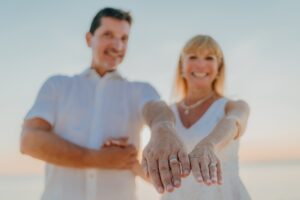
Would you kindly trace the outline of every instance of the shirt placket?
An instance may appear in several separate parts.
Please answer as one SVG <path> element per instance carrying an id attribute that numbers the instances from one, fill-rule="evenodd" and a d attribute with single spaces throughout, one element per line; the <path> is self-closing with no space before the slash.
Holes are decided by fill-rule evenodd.
<path id="1" fill-rule="evenodd" d="M 100 79 L 97 84 L 95 88 L 94 107 L 93 117 L 89 136 L 88 147 L 93 149 L 98 150 L 103 141 L 102 140 L 103 135 L 101 132 L 101 111 L 102 103 L 104 99 L 104 93 L 105 79 Z M 86 175 L 86 181 L 87 179 L 86 186 L 86 194 L 87 200 L 96 200 L 97 198 L 97 187 L 99 184 L 99 180 L 97 174 L 97 169 L 88 169 Z"/>

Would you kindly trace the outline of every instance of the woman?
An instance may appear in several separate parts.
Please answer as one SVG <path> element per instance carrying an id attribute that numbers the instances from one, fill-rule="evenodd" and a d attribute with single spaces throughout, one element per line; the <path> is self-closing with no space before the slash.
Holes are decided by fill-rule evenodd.
<path id="1" fill-rule="evenodd" d="M 180 200 L 184 199 L 195 200 L 203 199 L 206 200 L 238 200 L 251 199 L 240 179 L 238 172 L 238 154 L 239 140 L 244 131 L 248 116 L 248 109 L 242 117 L 235 114 L 237 113 L 228 113 L 234 102 L 223 96 L 223 88 L 225 76 L 225 67 L 223 54 L 221 49 L 215 40 L 209 36 L 205 35 L 197 35 L 188 41 L 181 53 L 177 69 L 174 91 L 179 101 L 171 105 L 171 107 L 176 117 L 176 126 L 178 137 L 183 143 L 189 153 L 192 171 L 194 178 L 191 175 L 183 179 L 180 188 L 171 193 L 164 193 L 161 200 Z M 237 103 L 248 105 L 241 101 Z"/>

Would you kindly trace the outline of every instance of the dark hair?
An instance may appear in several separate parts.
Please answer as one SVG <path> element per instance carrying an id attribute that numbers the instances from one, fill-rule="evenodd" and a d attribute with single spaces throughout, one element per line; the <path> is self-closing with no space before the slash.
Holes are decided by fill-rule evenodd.
<path id="1" fill-rule="evenodd" d="M 108 17 L 120 20 L 124 20 L 128 22 L 131 26 L 132 20 L 132 18 L 129 12 L 124 11 L 119 9 L 111 8 L 108 7 L 108 8 L 101 9 L 96 15 L 93 20 L 91 24 L 89 32 L 93 35 L 97 28 L 101 26 L 101 19 L 104 17 Z"/>

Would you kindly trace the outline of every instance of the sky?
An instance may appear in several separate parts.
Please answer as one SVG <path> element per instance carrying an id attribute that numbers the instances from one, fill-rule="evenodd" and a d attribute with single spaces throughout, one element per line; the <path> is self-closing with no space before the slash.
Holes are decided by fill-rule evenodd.
<path id="1" fill-rule="evenodd" d="M 251 113 L 247 130 L 241 141 L 240 157 L 243 162 L 300 159 L 300 136 L 297 127 L 300 121 L 299 113 L 300 109 L 300 97 L 299 93 L 300 77 L 299 57 L 300 53 L 299 37 L 300 33 L 300 3 L 296 1 L 216 1 L 211 2 L 191 0 L 187 1 L 173 0 L 158 1 L 134 0 L 111 1 L 106 0 L 74 1 L 43 1 L 31 0 L 25 1 L 9 0 L 0 0 L 0 91 L 1 130 L 0 137 L 0 174 L 11 174 L 34 173 L 41 171 L 42 162 L 20 154 L 19 149 L 20 132 L 23 118 L 31 106 L 41 85 L 50 75 L 63 74 L 71 75 L 79 73 L 90 66 L 91 54 L 85 43 L 85 34 L 89 27 L 92 19 L 98 10 L 107 6 L 128 10 L 132 13 L 134 20 L 131 30 L 127 54 L 125 59 L 119 68 L 122 74 L 130 80 L 137 80 L 151 83 L 157 90 L 165 101 L 169 101 L 178 56 L 185 42 L 196 34 L 208 34 L 215 38 L 219 43 L 224 51 L 226 63 L 226 81 L 225 96 L 234 99 L 243 99 L 248 102 L 251 108 Z M 146 144 L 149 134 L 145 133 L 143 143 Z"/>

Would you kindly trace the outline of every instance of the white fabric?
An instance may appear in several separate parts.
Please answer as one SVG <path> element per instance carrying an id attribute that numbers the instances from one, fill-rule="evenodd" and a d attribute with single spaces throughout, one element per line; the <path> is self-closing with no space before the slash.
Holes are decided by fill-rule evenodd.
<path id="1" fill-rule="evenodd" d="M 145 103 L 151 100 L 158 100 L 159 96 L 153 87 L 146 83 L 136 82 L 130 82 L 121 77 L 117 72 L 108 73 L 104 77 L 100 77 L 93 69 L 87 69 L 83 73 L 71 77 L 65 76 L 54 76 L 48 79 L 42 87 L 33 106 L 25 118 L 28 119 L 38 117 L 42 118 L 49 122 L 54 128 L 54 132 L 63 138 L 73 143 L 86 147 L 98 149 L 102 146 L 103 142 L 112 137 L 116 138 L 124 136 L 129 137 L 129 142 L 139 148 L 140 138 L 140 132 L 144 123 L 142 116 L 142 109 Z M 131 200 L 135 199 L 135 178 L 131 171 L 127 170 L 111 170 L 89 169 L 85 170 L 63 167 L 47 163 L 46 166 L 45 189 L 42 198 L 44 200 L 97 200 L 101 199 L 106 200 Z"/>
<path id="2" fill-rule="evenodd" d="M 248 200 L 250 197 L 239 177 L 238 155 L 239 141 L 235 140 L 230 143 L 225 149 L 220 152 L 219 157 L 222 163 L 223 175 L 223 185 L 219 186 L 207 186 L 196 181 L 192 174 L 186 178 L 182 179 L 182 183 L 180 188 L 171 193 L 164 193 L 161 199 L 164 200 L 182 200 L 186 199 L 191 200 Z M 204 138 L 211 133 L 212 130 L 224 115 L 224 109 L 228 100 L 226 98 L 222 98 L 215 101 L 200 119 L 191 127 L 187 129 L 182 125 L 177 108 L 175 104 L 171 106 L 176 118 L 176 127 L 178 136 L 185 146 L 188 152 L 192 151 L 195 145 L 199 143 Z"/>

